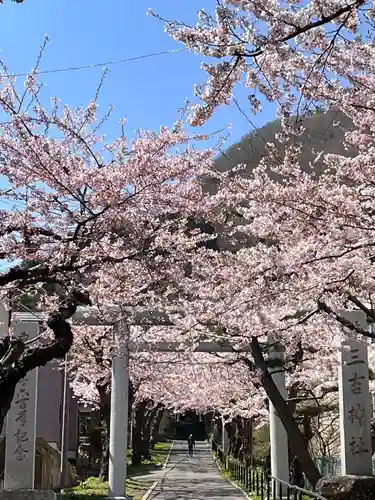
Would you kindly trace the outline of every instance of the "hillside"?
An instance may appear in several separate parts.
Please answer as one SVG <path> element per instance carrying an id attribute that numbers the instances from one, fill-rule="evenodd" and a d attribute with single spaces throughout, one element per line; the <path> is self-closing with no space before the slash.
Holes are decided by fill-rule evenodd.
<path id="1" fill-rule="evenodd" d="M 301 118 L 306 131 L 296 140 L 302 144 L 301 165 L 306 172 L 310 169 L 309 164 L 313 156 L 311 151 L 340 154 L 350 156 L 355 155 L 355 149 L 346 149 L 343 144 L 345 132 L 351 129 L 353 125 L 347 116 L 337 111 L 329 111 L 325 113 L 319 113 Z M 224 172 L 242 163 L 247 166 L 241 174 L 247 178 L 267 153 L 266 144 L 274 141 L 275 135 L 281 130 L 279 121 L 273 121 L 263 127 L 244 136 L 239 143 L 232 145 L 216 159 L 215 166 L 219 171 Z M 220 249 L 230 249 L 234 251 L 245 245 L 252 244 L 252 239 L 239 233 L 229 239 L 225 234 L 224 227 L 218 227 L 218 244 Z M 208 179 L 204 179 L 203 184 L 206 191 L 215 192 L 215 183 Z M 275 143 L 282 159 L 283 146 L 279 143 Z M 314 166 L 315 171 L 319 174 L 323 168 L 319 163 Z M 242 224 L 241 220 L 233 218 L 235 223 Z"/>
<path id="2" fill-rule="evenodd" d="M 304 134 L 296 139 L 302 143 L 302 165 L 308 168 L 308 164 L 311 157 L 311 150 L 322 151 L 339 154 L 349 155 L 354 153 L 354 150 L 348 151 L 344 148 L 343 143 L 344 133 L 352 128 L 352 123 L 346 115 L 336 111 L 328 111 L 330 112 L 316 114 L 309 116 L 303 117 L 302 120 L 305 130 Z M 215 164 L 219 171 L 224 171 L 240 163 L 247 164 L 246 175 L 248 175 L 259 162 L 267 153 L 266 148 L 266 143 L 274 141 L 275 134 L 280 133 L 280 122 L 274 121 L 267 124 L 263 127 L 244 136 L 239 143 L 231 146 L 220 156 L 216 160 Z M 339 126 L 332 126 L 335 122 L 339 122 Z M 281 153 L 282 147 L 279 143 L 278 148 Z"/>

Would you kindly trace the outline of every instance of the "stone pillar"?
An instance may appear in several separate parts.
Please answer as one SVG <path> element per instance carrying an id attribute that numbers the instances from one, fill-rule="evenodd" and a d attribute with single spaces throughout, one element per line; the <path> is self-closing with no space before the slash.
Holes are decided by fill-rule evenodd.
<path id="1" fill-rule="evenodd" d="M 3 302 L 0 301 L 0 338 L 3 338 L 7 336 L 9 332 L 9 312 L 5 306 Z M 0 435 L 1 438 L 5 438 L 6 432 L 6 418 L 5 420 Z M 0 483 L 1 485 L 1 481 L 0 479 Z"/>
<path id="2" fill-rule="evenodd" d="M 289 484 L 289 460 L 288 439 L 287 434 L 282 423 L 277 414 L 276 410 L 270 400 L 269 403 L 270 435 L 271 470 L 272 477 L 279 479 Z M 269 370 L 272 375 L 273 380 L 283 398 L 287 399 L 285 376 L 285 372 L 280 370 L 285 359 L 285 350 L 281 345 L 271 347 L 269 351 L 268 360 L 272 362 L 279 361 L 278 365 L 274 367 L 270 366 Z M 277 491 L 273 492 L 275 499 L 279 492 L 279 484 L 276 485 Z M 286 494 L 286 486 L 282 486 L 283 494 Z M 272 344 L 272 338 L 268 341 Z"/>
<path id="3" fill-rule="evenodd" d="M 370 427 L 370 412 L 368 366 L 367 347 L 365 343 L 354 340 L 349 340 L 342 343 L 340 353 L 339 382 L 340 433 L 341 449 L 341 475 L 372 476 L 372 461 Z"/>
<path id="4" fill-rule="evenodd" d="M 69 485 L 69 478 L 67 458 L 68 450 L 69 438 L 69 405 L 68 388 L 69 384 L 68 377 L 68 355 L 66 353 L 64 363 L 63 381 L 62 394 L 62 406 L 61 439 L 60 462 L 60 485 L 61 489 L 67 488 Z"/>
<path id="5" fill-rule="evenodd" d="M 28 373 L 26 377 L 17 384 L 11 407 L 7 415 L 6 424 L 6 443 L 5 458 L 4 489 L 9 490 L 34 490 L 35 462 L 36 428 L 37 392 L 38 369 L 35 369 Z M 36 337 L 39 332 L 39 324 L 37 320 L 19 320 L 13 326 L 14 336 L 26 341 Z"/>
<path id="6" fill-rule="evenodd" d="M 109 480 L 108 497 L 113 499 L 124 500 L 126 497 L 126 464 L 127 448 L 128 426 L 128 410 L 129 388 L 128 359 L 128 331 L 127 326 L 124 322 L 120 321 L 115 325 L 115 335 L 117 347 L 117 351 L 112 359 L 111 401 L 110 435 L 109 452 Z"/>

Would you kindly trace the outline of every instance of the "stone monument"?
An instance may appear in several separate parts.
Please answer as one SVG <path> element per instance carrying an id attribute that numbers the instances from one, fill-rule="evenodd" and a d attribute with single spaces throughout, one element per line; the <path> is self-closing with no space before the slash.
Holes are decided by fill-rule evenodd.
<path id="1" fill-rule="evenodd" d="M 341 454 L 341 477 L 323 477 L 318 483 L 315 490 L 328 500 L 370 500 L 375 498 L 375 479 L 372 475 L 372 458 L 370 429 L 371 409 L 369 394 L 369 376 L 367 346 L 364 338 L 361 342 L 353 338 L 342 343 L 340 351 L 339 386 L 340 430 Z M 366 316 L 362 311 L 340 311 L 340 314 L 365 330 L 368 328 Z"/>
<path id="2" fill-rule="evenodd" d="M 17 384 L 11 407 L 7 415 L 6 422 L 6 442 L 5 457 L 4 490 L 34 490 L 35 460 L 36 424 L 37 388 L 38 368 L 27 374 L 27 376 Z M 38 321 L 20 322 L 13 324 L 13 331 L 15 336 L 25 341 L 33 339 L 38 335 L 39 329 Z"/>
<path id="3" fill-rule="evenodd" d="M 339 398 L 340 420 L 341 466 L 341 474 L 363 476 L 372 475 L 372 455 L 371 446 L 370 423 L 369 374 L 367 350 L 367 345 L 363 342 L 351 339 L 342 343 L 339 359 L 340 363 L 339 372 Z M 367 328 L 366 315 L 360 311 L 346 311 L 345 316 L 360 327 Z"/>

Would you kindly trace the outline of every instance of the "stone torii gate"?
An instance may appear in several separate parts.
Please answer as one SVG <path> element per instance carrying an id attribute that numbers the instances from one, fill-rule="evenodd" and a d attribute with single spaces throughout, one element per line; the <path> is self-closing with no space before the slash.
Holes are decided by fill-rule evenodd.
<path id="1" fill-rule="evenodd" d="M 340 350 L 339 384 L 341 456 L 344 474 L 364 475 L 371 474 L 372 459 L 370 449 L 371 444 L 368 421 L 370 415 L 369 402 L 368 367 L 367 350 L 364 344 L 355 340 L 351 340 L 343 343 Z M 134 344 L 130 342 L 126 325 L 120 317 L 115 326 L 118 348 L 113 358 L 112 369 L 111 414 L 109 480 L 109 498 L 121 500 L 125 499 L 127 434 L 128 434 L 128 391 L 129 387 L 128 358 L 130 350 L 161 352 L 182 352 L 180 343 L 174 342 L 150 343 L 146 342 Z M 277 478 L 284 487 L 289 483 L 288 437 L 283 425 L 270 401 L 270 425 L 271 477 Z M 200 342 L 193 352 L 219 353 L 242 352 L 252 352 L 249 345 L 236 350 L 230 343 Z M 343 316 L 364 329 L 368 328 L 366 316 L 362 311 L 339 311 Z M 285 373 L 279 369 L 272 376 L 276 386 L 285 400 L 287 399 Z M 142 311 L 140 317 L 156 320 L 167 320 L 166 316 L 155 311 Z M 272 348 L 269 354 L 269 358 L 285 361 L 285 349 Z M 358 408 L 361 413 L 361 422 L 355 422 L 352 411 Z M 353 378 L 357 380 L 355 390 L 353 390 Z M 272 344 L 272 338 L 268 338 L 268 345 Z M 349 436 L 348 422 L 351 423 Z M 352 373 L 352 365 L 356 371 Z M 359 383 L 361 390 L 357 389 Z M 346 354 L 349 349 L 350 355 Z"/>
<path id="2" fill-rule="evenodd" d="M 126 325 L 120 317 L 115 326 L 115 332 L 118 348 L 113 358 L 112 364 L 111 411 L 109 457 L 109 486 L 108 497 L 113 499 L 122 500 L 126 498 L 125 486 L 126 482 L 126 458 L 128 427 L 128 400 L 129 382 L 128 363 L 129 351 L 135 350 L 139 351 L 161 352 L 165 353 L 182 352 L 181 343 L 175 342 L 163 342 L 153 343 L 149 342 L 135 343 L 129 342 L 129 337 Z M 285 482 L 289 482 L 289 464 L 287 459 L 288 453 L 288 441 L 286 432 L 272 404 L 270 402 L 270 434 L 271 456 L 271 469 L 273 477 L 277 477 Z M 193 352 L 212 353 L 250 353 L 252 348 L 248 345 L 236 350 L 231 343 L 205 342 L 200 342 Z M 140 322 L 146 318 L 155 325 L 159 320 L 163 325 L 169 319 L 166 315 L 156 311 L 143 310 L 138 317 Z M 279 371 L 273 375 L 274 383 L 282 395 L 286 397 L 285 380 L 285 373 Z M 273 350 L 269 357 L 283 361 L 285 357 L 285 351 Z M 87 310 L 85 324 L 101 324 L 95 322 L 95 316 Z"/>
<path id="3" fill-rule="evenodd" d="M 128 412 L 129 378 L 128 368 L 129 352 L 133 350 L 141 351 L 170 353 L 183 351 L 179 342 L 161 342 L 153 343 L 149 342 L 133 343 L 129 341 L 129 334 L 125 322 L 120 318 L 114 326 L 117 339 L 117 350 L 112 359 L 111 411 L 109 455 L 109 481 L 108 498 L 122 500 L 126 499 L 126 458 L 128 427 Z M 235 350 L 230 343 L 200 342 L 193 352 L 211 353 L 250 352 L 250 346 Z M 161 318 L 158 312 L 156 317 Z"/>
<path id="4" fill-rule="evenodd" d="M 76 325 L 107 326 L 113 326 L 117 347 L 112 359 L 110 440 L 109 449 L 109 479 L 108 498 L 122 500 L 126 499 L 126 458 L 128 427 L 128 411 L 129 377 L 128 369 L 129 351 L 135 350 L 170 353 L 183 351 L 179 342 L 165 342 L 153 343 L 149 342 L 137 343 L 129 342 L 129 334 L 125 319 L 120 315 L 126 313 L 126 308 L 121 311 L 116 307 L 118 320 L 110 323 L 103 322 L 98 309 L 93 308 L 79 308 L 70 321 Z M 275 412 L 270 417 L 271 432 L 272 466 L 273 475 L 287 481 L 288 467 L 285 467 L 285 456 L 287 456 L 287 441 L 285 431 Z M 140 309 L 135 313 L 129 310 L 132 314 L 134 324 L 151 325 L 168 324 L 168 317 L 163 313 L 148 309 Z M 250 352 L 250 345 L 235 350 L 230 343 L 200 342 L 193 352 L 200 352 L 211 353 Z M 37 326 L 45 317 L 40 313 L 13 313 L 12 321 L 19 326 L 20 331 L 28 324 L 33 333 L 33 337 L 37 336 Z M 33 390 L 34 417 L 31 422 L 30 435 L 30 441 L 35 442 L 35 425 L 37 373 L 30 375 L 28 383 Z M 35 468 L 34 459 L 30 458 L 29 463 L 23 466 L 29 468 L 22 487 L 26 489 L 34 489 L 34 472 Z M 0 310 L 0 336 L 4 336 L 8 330 L 8 314 L 2 306 Z M 274 380 L 280 391 L 284 394 L 285 388 L 285 379 L 278 373 Z M 35 444 L 30 448 L 35 452 Z"/>

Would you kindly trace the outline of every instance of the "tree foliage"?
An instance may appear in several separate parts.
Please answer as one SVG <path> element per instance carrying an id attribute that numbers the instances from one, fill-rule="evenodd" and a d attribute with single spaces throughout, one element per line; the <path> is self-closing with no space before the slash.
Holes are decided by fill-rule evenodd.
<path id="1" fill-rule="evenodd" d="M 248 105 L 242 109 L 245 118 L 260 112 L 267 101 L 276 104 L 279 123 L 271 125 L 261 147 L 249 158 L 238 149 L 232 148 L 232 161 L 243 174 L 223 173 L 221 181 L 227 185 L 226 208 L 234 217 L 222 217 L 222 226 L 229 240 L 244 234 L 252 244 L 232 246 L 232 253 L 220 252 L 212 258 L 211 263 L 196 260 L 191 276 L 205 284 L 197 292 L 196 302 L 205 301 L 205 310 L 190 304 L 189 310 L 199 324 L 215 324 L 227 337 L 239 342 L 251 342 L 253 359 L 245 361 L 254 374 L 254 382 L 262 386 L 277 409 L 291 440 L 291 446 L 313 485 L 319 477 L 307 455 L 290 409 L 284 404 L 272 383 L 261 342 L 270 337 L 286 346 L 290 359 L 287 363 L 290 387 L 296 387 L 298 397 L 314 390 L 314 397 L 323 398 L 337 383 L 337 350 L 343 339 L 360 337 L 365 343 L 374 337 L 372 331 L 349 320 L 342 311 L 346 309 L 361 309 L 372 323 L 375 318 L 373 304 L 374 289 L 373 192 L 374 120 L 374 8 L 371 1 L 361 0 L 350 2 L 344 0 L 283 2 L 241 2 L 230 0 L 224 3 L 218 2 L 214 12 L 200 11 L 197 25 L 189 26 L 183 22 L 166 21 L 166 30 L 189 50 L 210 58 L 202 64 L 208 78 L 197 90 L 197 103 L 190 113 L 190 124 L 203 125 L 220 106 L 238 102 L 235 93 L 237 85 L 243 85 L 248 92 Z M 323 138 L 303 143 L 303 137 L 310 138 L 309 125 L 319 116 L 305 117 L 324 110 L 330 125 L 317 133 Z M 341 123 L 342 144 L 334 150 L 326 149 L 325 137 Z M 217 164 L 227 170 L 222 157 Z"/>
<path id="2" fill-rule="evenodd" d="M 81 305 L 100 304 L 104 320 L 110 322 L 118 317 L 119 312 L 113 313 L 113 307 L 164 306 L 164 302 L 178 285 L 178 276 L 184 274 L 185 257 L 194 250 L 201 239 L 199 234 L 190 234 L 187 219 L 198 215 L 208 220 L 215 207 L 204 199 L 198 178 L 211 171 L 213 151 L 198 151 L 189 145 L 191 139 L 185 133 L 181 123 L 177 123 L 170 129 L 164 127 L 157 133 L 140 131 L 131 142 L 125 137 L 125 122 L 121 122 L 119 135 L 112 143 L 105 143 L 99 129 L 110 116 L 111 108 L 100 117 L 96 116 L 98 104 L 95 99 L 85 108 L 70 109 L 55 98 L 48 110 L 39 100 L 39 87 L 36 68 L 26 80 L 24 93 L 17 95 L 13 78 L 6 75 L 0 93 L 0 107 L 4 116 L 0 141 L 0 171 L 5 186 L 0 193 L 3 201 L 0 213 L 0 256 L 10 262 L 20 260 L 25 263 L 11 268 L 0 276 L 1 298 L 10 302 L 17 297 L 33 297 L 38 303 L 29 305 L 43 312 L 51 341 L 37 346 L 7 337 L 1 341 L 0 372 L 0 428 L 10 404 L 16 384 L 28 371 L 68 352 L 73 342 L 72 328 L 67 321 Z M 193 141 L 205 140 L 206 136 L 196 136 Z"/>

